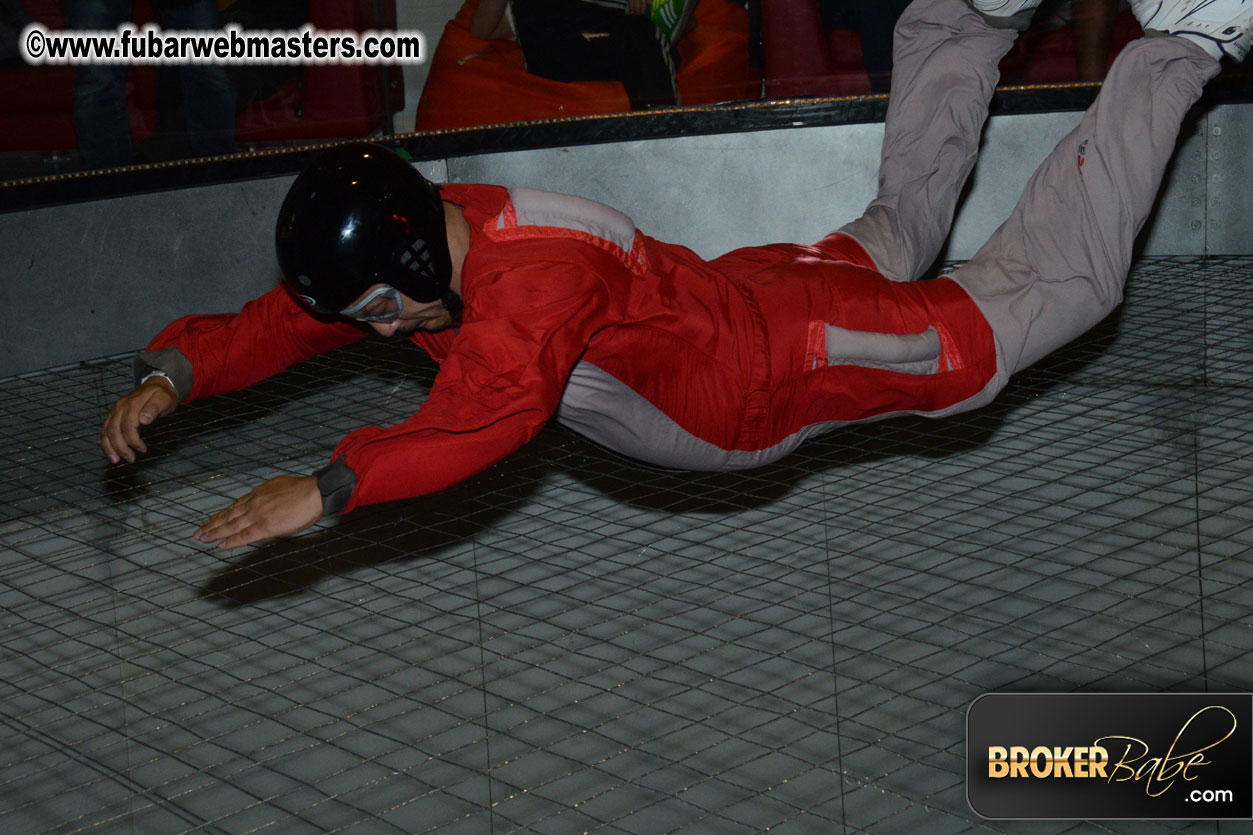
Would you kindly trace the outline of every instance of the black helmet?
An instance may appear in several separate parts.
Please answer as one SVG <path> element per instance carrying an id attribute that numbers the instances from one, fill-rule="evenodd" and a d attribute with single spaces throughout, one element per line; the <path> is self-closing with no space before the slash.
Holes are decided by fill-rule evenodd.
<path id="1" fill-rule="evenodd" d="M 451 270 L 443 210 L 438 189 L 397 153 L 373 143 L 355 143 L 338 146 L 320 154 L 294 182 L 280 209 L 276 226 L 277 255 L 286 283 L 307 305 L 322 313 L 334 314 L 346 308 L 373 284 L 388 284 L 418 303 L 448 298 Z"/>

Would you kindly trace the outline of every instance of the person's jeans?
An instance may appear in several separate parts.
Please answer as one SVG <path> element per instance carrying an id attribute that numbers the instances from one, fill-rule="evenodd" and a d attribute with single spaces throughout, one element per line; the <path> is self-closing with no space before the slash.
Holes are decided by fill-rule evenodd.
<path id="1" fill-rule="evenodd" d="M 131 164 L 133 158 L 130 141 L 126 83 L 128 67 L 124 65 L 81 65 L 78 70 L 74 91 L 74 120 L 84 164 L 91 169 Z M 235 90 L 223 67 L 210 65 L 186 65 L 178 68 L 182 86 L 187 129 L 192 152 L 200 157 L 234 152 Z M 64 0 L 68 29 L 112 30 L 129 20 L 132 14 L 132 0 Z M 209 30 L 221 28 L 215 0 L 192 0 L 188 2 L 157 3 L 159 22 L 164 30 Z"/>

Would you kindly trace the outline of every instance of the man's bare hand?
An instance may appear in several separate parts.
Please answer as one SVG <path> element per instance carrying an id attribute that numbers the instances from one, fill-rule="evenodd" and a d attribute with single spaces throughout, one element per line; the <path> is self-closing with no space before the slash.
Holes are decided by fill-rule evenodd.
<path id="1" fill-rule="evenodd" d="M 147 453 L 147 447 L 139 433 L 139 429 L 172 412 L 178 406 L 178 396 L 169 381 L 161 377 L 153 377 L 117 401 L 110 409 L 101 433 L 101 448 L 112 464 L 116 464 L 123 459 L 133 464 L 136 452 Z"/>
<path id="2" fill-rule="evenodd" d="M 220 549 L 231 549 L 269 538 L 294 535 L 311 527 L 322 515 L 322 499 L 315 476 L 298 477 L 280 476 L 263 483 L 222 511 L 216 514 L 193 535 L 198 540 L 207 544 L 221 540 Z"/>

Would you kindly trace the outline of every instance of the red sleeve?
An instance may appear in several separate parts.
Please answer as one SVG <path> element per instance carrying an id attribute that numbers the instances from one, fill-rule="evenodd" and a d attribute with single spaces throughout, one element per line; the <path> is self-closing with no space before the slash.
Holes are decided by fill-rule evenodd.
<path id="1" fill-rule="evenodd" d="M 148 347 L 148 351 L 175 347 L 191 364 L 192 386 L 188 401 L 212 395 L 241 389 L 267 378 L 294 364 L 363 338 L 370 331 L 350 322 L 319 319 L 305 309 L 281 286 L 248 303 L 237 314 L 195 315 L 178 319 L 160 332 Z"/>
<path id="2" fill-rule="evenodd" d="M 604 324 L 608 293 L 590 271 L 570 264 L 529 262 L 525 268 L 476 279 L 478 306 L 467 299 L 467 308 L 477 312 L 462 325 L 451 352 L 440 368 L 428 400 L 416 415 L 403 423 L 389 428 L 367 427 L 349 434 L 336 449 L 334 458 L 342 458 L 358 479 L 344 512 L 361 505 L 432 493 L 452 485 L 489 467 L 533 438 L 556 409 L 571 369 L 584 351 L 592 334 Z"/>

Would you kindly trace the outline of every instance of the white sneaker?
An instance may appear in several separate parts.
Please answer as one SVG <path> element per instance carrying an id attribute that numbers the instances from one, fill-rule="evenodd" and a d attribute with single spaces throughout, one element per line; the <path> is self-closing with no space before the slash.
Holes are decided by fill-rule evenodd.
<path id="1" fill-rule="evenodd" d="M 1024 30 L 1028 27 L 1035 10 L 1043 0 L 969 0 L 970 5 L 984 16 L 988 23 L 996 27 Z"/>
<path id="2" fill-rule="evenodd" d="M 1250 48 L 1250 31 L 1253 27 L 1253 0 L 1132 0 L 1132 10 L 1144 29 L 1181 36 L 1198 44 L 1217 60 L 1227 56 L 1238 62 L 1244 59 Z"/>

